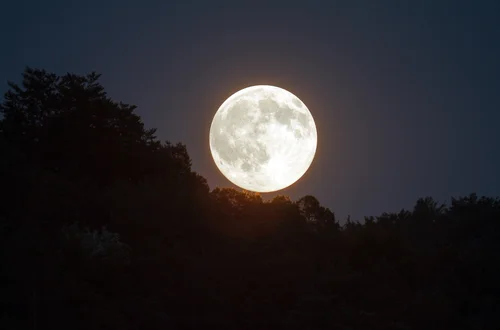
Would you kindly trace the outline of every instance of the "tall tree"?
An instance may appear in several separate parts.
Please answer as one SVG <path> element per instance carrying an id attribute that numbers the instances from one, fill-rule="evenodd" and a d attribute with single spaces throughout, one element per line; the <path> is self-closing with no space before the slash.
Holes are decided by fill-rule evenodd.
<path id="1" fill-rule="evenodd" d="M 60 76 L 46 71 L 27 67 L 24 72 L 21 84 L 9 82 L 10 89 L 5 93 L 4 101 L 0 106 L 0 111 L 4 117 L 1 122 L 1 133 L 8 142 L 26 153 L 31 160 L 48 169 L 77 179 L 88 178 L 96 179 L 101 183 L 113 182 L 119 178 L 137 179 L 142 175 L 149 173 L 146 167 L 148 155 L 161 149 L 161 143 L 155 138 L 155 129 L 145 129 L 142 120 L 134 112 L 135 106 L 113 101 L 107 95 L 99 81 L 100 75 L 95 73 L 84 75 L 68 74 Z"/>

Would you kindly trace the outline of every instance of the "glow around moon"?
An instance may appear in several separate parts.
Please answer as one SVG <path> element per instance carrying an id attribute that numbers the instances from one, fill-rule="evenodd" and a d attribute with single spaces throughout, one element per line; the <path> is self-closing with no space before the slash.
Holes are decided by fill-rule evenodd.
<path id="1" fill-rule="evenodd" d="M 212 155 L 217 166 L 224 176 L 234 184 L 244 189 L 257 192 L 270 192 L 280 190 L 292 184 L 302 177 L 312 163 L 317 148 L 317 133 L 314 120 L 309 110 L 301 100 L 290 92 L 277 87 L 265 85 L 259 85 L 246 88 L 235 93 L 222 104 L 215 115 L 210 128 L 210 147 Z"/>

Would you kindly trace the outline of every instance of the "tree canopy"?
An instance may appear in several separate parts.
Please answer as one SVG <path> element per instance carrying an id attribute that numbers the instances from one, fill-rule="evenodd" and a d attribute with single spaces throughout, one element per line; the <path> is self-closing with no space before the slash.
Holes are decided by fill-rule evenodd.
<path id="1" fill-rule="evenodd" d="M 0 276 L 2 283 L 0 327 L 6 329 L 199 329 L 213 327 L 229 329 L 498 329 L 497 314 L 500 310 L 500 199 L 473 194 L 453 198 L 449 206 L 428 197 L 418 198 L 413 209 L 368 216 L 362 222 L 349 219 L 341 225 L 333 212 L 311 194 L 294 201 L 282 194 L 266 201 L 260 194 L 229 188 L 209 188 L 205 179 L 191 168 L 191 159 L 184 144 L 159 141 L 153 129 L 146 129 L 134 106 L 111 100 L 96 73 L 59 75 L 38 69 L 26 68 L 20 84 L 10 82 L 0 107 L 0 182 L 2 190 L 0 197 Z"/>

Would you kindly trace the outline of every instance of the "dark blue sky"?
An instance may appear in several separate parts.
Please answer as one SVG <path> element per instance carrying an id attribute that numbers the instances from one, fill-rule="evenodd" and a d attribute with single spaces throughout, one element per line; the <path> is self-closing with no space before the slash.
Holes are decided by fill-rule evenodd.
<path id="1" fill-rule="evenodd" d="M 102 72 L 102 82 L 114 99 L 138 105 L 138 111 L 148 127 L 157 127 L 160 139 L 186 143 L 194 164 L 194 169 L 207 178 L 211 188 L 230 185 L 213 164 L 208 145 L 208 133 L 212 117 L 222 102 L 237 90 L 254 84 L 269 84 L 283 87 L 301 98 L 315 116 L 319 138 L 316 157 L 307 174 L 293 186 L 280 192 L 296 198 L 308 194 L 315 196 L 343 220 L 350 213 L 354 218 L 412 207 L 418 197 L 430 195 L 441 201 L 473 192 L 493 196 L 500 195 L 500 11 L 500 1 L 261 1 L 105 1 L 30 1 L 16 0 L 0 6 L 0 77 L 3 92 L 7 89 L 6 80 L 18 81 L 25 65 L 60 73 Z"/>

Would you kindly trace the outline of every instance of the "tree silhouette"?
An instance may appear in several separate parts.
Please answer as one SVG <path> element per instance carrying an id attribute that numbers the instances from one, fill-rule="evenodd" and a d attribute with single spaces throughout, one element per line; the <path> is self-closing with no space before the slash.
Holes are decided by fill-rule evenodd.
<path id="1" fill-rule="evenodd" d="M 134 106 L 113 101 L 106 93 L 97 73 L 56 75 L 43 70 L 26 68 L 21 84 L 10 83 L 0 108 L 3 117 L 0 121 L 0 269 L 2 288 L 0 303 L 0 329 L 196 329 L 213 327 L 231 329 L 498 329 L 497 314 L 500 310 L 500 199 L 475 195 L 452 198 L 450 205 L 440 204 L 430 197 L 419 198 L 412 209 L 365 217 L 363 222 L 349 218 L 341 227 L 333 213 L 310 194 L 295 201 L 281 194 L 266 201 L 260 194 L 229 188 L 209 189 L 206 179 L 192 170 L 192 161 L 184 144 L 158 141 L 154 129 L 146 129 Z"/>
<path id="2" fill-rule="evenodd" d="M 100 75 L 93 73 L 83 76 L 68 74 L 60 76 L 42 70 L 27 68 L 24 73 L 21 86 L 11 82 L 0 110 L 3 114 L 2 131 L 4 138 L 24 152 L 33 161 L 50 170 L 75 179 L 88 179 L 105 184 L 121 180 L 142 180 L 149 176 L 159 175 L 161 164 L 160 159 L 175 159 L 177 166 L 171 165 L 175 171 L 190 170 L 190 161 L 183 145 L 161 144 L 155 137 L 155 129 L 145 129 L 142 120 L 134 112 L 136 106 L 115 102 L 107 96 L 103 86 L 98 81 Z M 157 154 L 158 159 L 156 164 L 152 158 Z"/>
<path id="3" fill-rule="evenodd" d="M 339 229 L 340 227 L 336 220 L 333 212 L 326 208 L 320 205 L 319 201 L 313 196 L 307 195 L 298 200 L 297 204 L 301 213 L 305 218 L 309 222 L 315 226 L 322 229 L 329 228 L 335 230 Z"/>

